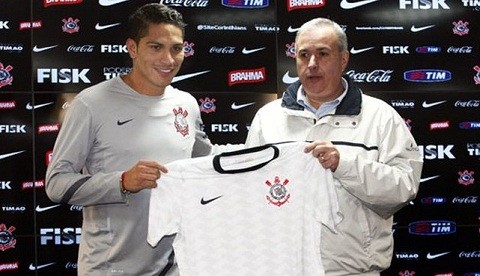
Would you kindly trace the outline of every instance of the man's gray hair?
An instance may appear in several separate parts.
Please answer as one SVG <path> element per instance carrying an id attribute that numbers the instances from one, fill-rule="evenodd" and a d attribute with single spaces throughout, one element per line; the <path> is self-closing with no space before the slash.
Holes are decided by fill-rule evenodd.
<path id="1" fill-rule="evenodd" d="M 332 28 L 335 34 L 337 35 L 338 41 L 339 50 L 342 52 L 343 51 L 348 51 L 348 44 L 347 37 L 345 32 L 341 26 L 335 22 L 327 18 L 315 18 L 303 24 L 299 29 L 296 35 L 295 42 L 297 42 L 297 40 L 300 34 L 309 29 L 322 28 L 328 27 Z"/>

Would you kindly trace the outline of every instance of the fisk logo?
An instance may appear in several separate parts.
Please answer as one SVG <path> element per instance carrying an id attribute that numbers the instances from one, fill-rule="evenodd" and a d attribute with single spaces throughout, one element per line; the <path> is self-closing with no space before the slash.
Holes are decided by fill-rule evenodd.
<path id="1" fill-rule="evenodd" d="M 447 0 L 400 0 L 399 3 L 399 8 L 402 9 L 407 9 L 407 6 L 411 6 L 412 9 L 440 9 L 438 8 L 446 9 L 450 9 L 450 7 L 444 2 Z"/>
<path id="2" fill-rule="evenodd" d="M 236 8 L 264 8 L 269 6 L 269 0 L 245 0 L 241 1 L 237 0 L 222 0 L 222 5 L 227 7 Z"/>
<path id="3" fill-rule="evenodd" d="M 238 132 L 238 124 L 212 124 L 211 127 L 211 132 Z"/>
<path id="4" fill-rule="evenodd" d="M 91 82 L 86 75 L 91 69 L 66 68 L 59 69 L 55 68 L 37 68 L 37 83 L 44 83 L 50 80 L 50 83 L 81 83 L 79 82 L 87 83 L 91 83 Z"/>
<path id="5" fill-rule="evenodd" d="M 53 244 L 58 245 L 71 245 L 80 243 L 81 233 L 81 228 L 77 227 L 78 228 L 40 228 L 40 245 L 46 245 L 53 242 Z"/>
<path id="6" fill-rule="evenodd" d="M 456 157 L 451 152 L 454 146 L 455 145 L 426 145 L 428 146 L 419 145 L 418 147 L 420 152 L 422 156 L 422 158 L 429 160 L 438 159 L 456 159 Z"/>
<path id="7" fill-rule="evenodd" d="M 450 71 L 438 69 L 419 69 L 417 70 L 412 70 L 404 72 L 404 79 L 411 82 L 442 82 L 451 80 L 451 76 L 452 76 Z"/>
<path id="8" fill-rule="evenodd" d="M 426 221 L 421 221 L 413 222 L 408 225 L 408 230 L 410 234 L 421 235 L 439 235 L 452 234 L 456 232 L 456 223 L 452 221 L 440 220 L 428 220 Z"/>
<path id="9" fill-rule="evenodd" d="M 409 54 L 408 47 L 410 46 L 384 46 L 382 47 L 383 51 L 383 54 Z"/>

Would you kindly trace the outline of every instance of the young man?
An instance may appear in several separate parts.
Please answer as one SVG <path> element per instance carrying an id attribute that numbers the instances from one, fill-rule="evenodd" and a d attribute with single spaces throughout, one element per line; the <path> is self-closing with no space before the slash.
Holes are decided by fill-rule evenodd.
<path id="1" fill-rule="evenodd" d="M 200 127 L 202 123 L 197 102 L 193 96 L 170 86 L 184 59 L 183 45 L 185 24 L 180 13 L 161 4 L 146 4 L 132 13 L 128 21 L 129 32 L 126 43 L 133 65 L 132 71 L 126 75 L 108 80 L 88 88 L 78 94 L 70 107 L 54 147 L 53 159 L 47 170 L 46 193 L 52 201 L 83 206 L 82 236 L 78 255 L 78 275 L 171 275 L 173 255 L 169 238 L 164 240 L 154 249 L 146 243 L 150 189 L 156 186 L 156 180 L 168 170 L 162 164 L 180 159 L 211 154 L 212 145 Z"/>
<path id="2" fill-rule="evenodd" d="M 288 87 L 282 98 L 269 103 L 258 111 L 251 125 L 246 142 L 248 147 L 283 141 L 314 141 L 305 147 L 305 152 L 313 154 L 324 168 L 330 169 L 333 173 L 340 210 L 344 217 L 337 227 L 338 234 L 323 226 L 320 247 L 326 275 L 379 275 L 381 271 L 390 266 L 393 248 L 392 223 L 393 214 L 415 197 L 418 191 L 423 162 L 415 141 L 401 117 L 394 109 L 384 102 L 366 95 L 346 76 L 342 76 L 349 60 L 349 55 L 346 34 L 339 25 L 328 19 L 318 18 L 305 23 L 299 30 L 295 41 L 296 53 L 296 63 L 299 81 Z"/>

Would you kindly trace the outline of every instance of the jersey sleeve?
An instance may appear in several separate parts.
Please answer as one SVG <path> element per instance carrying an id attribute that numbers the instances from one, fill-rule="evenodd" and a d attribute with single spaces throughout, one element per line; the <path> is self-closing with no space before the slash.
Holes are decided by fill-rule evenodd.
<path id="1" fill-rule="evenodd" d="M 148 231 L 147 236 L 147 242 L 154 248 L 164 236 L 176 233 L 178 232 L 180 220 L 180 206 L 177 205 L 177 196 L 176 196 L 172 185 L 180 185 L 181 180 L 175 177 L 172 177 L 173 171 L 163 175 L 157 182 L 157 187 L 151 190 L 149 209 Z"/>

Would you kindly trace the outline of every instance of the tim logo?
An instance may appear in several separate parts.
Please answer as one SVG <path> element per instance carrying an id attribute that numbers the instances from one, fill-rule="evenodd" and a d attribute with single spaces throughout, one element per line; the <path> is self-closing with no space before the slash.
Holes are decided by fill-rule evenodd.
<path id="1" fill-rule="evenodd" d="M 222 5 L 227 7 L 234 8 L 264 8 L 269 6 L 269 1 L 267 0 L 222 0 Z"/>
<path id="2" fill-rule="evenodd" d="M 452 75 L 450 71 L 437 69 L 420 69 L 418 70 L 412 70 L 404 72 L 404 78 L 406 81 L 415 82 L 442 82 L 451 80 Z"/>
<path id="3" fill-rule="evenodd" d="M 428 236 L 439 235 L 452 234 L 456 232 L 456 223 L 452 221 L 440 220 L 431 220 L 429 221 L 421 221 L 413 222 L 408 225 L 408 230 L 410 234 L 419 235 L 430 235 Z"/>

